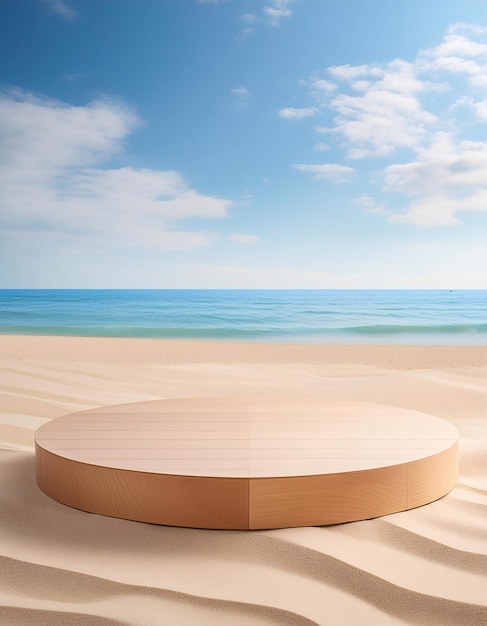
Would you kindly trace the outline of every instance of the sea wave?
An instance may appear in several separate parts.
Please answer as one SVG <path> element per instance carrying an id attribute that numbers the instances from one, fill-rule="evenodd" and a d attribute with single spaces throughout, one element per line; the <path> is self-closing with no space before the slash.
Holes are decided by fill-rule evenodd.
<path id="1" fill-rule="evenodd" d="M 339 329 L 340 331 L 361 334 L 367 334 L 371 335 L 378 334 L 395 334 L 412 333 L 431 334 L 440 333 L 444 334 L 455 333 L 487 333 L 487 324 L 478 324 L 474 326 L 462 324 L 436 325 L 394 325 L 386 324 L 382 325 L 376 324 L 375 325 L 348 327 Z"/>
<path id="2" fill-rule="evenodd" d="M 359 326 L 325 327 L 293 326 L 284 324 L 260 326 L 252 323 L 248 327 L 233 325 L 186 326 L 170 327 L 159 326 L 143 327 L 136 325 L 110 325 L 82 326 L 60 325 L 56 326 L 22 325 L 0 328 L 0 334 L 38 335 L 128 338 L 190 339 L 258 341 L 273 341 L 292 342 L 301 341 L 313 343 L 317 341 L 330 342 L 340 340 L 391 338 L 395 337 L 448 338 L 468 338 L 482 340 L 487 340 L 487 324 L 469 325 L 404 325 L 378 324 Z"/>
<path id="3" fill-rule="evenodd" d="M 380 343 L 409 341 L 413 343 L 487 343 L 487 291 L 354 291 L 340 290 L 306 291 L 264 290 L 260 291 L 220 290 L 94 290 L 0 290 L 0 334 L 114 337 L 203 339 L 297 343 Z"/>

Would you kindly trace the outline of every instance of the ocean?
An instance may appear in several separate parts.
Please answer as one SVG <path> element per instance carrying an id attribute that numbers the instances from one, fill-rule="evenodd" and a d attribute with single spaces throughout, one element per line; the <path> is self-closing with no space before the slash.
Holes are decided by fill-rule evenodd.
<path id="1" fill-rule="evenodd" d="M 487 290 L 159 290 L 0 290 L 0 334 L 208 339 L 238 341 L 296 343 L 365 344 L 483 345 L 487 345 Z"/>

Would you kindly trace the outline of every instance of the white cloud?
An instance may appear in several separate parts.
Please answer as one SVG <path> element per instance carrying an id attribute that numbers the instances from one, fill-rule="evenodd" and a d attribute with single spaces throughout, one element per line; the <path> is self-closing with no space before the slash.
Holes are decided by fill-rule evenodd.
<path id="1" fill-rule="evenodd" d="M 384 204 L 377 204 L 373 197 L 367 193 L 363 193 L 360 197 L 356 198 L 353 202 L 353 205 L 362 209 L 367 213 L 384 217 L 390 215 L 390 211 L 386 209 Z"/>
<path id="2" fill-rule="evenodd" d="M 254 198 L 254 193 L 250 190 L 248 189 L 244 191 L 240 197 L 240 204 L 248 205 L 253 198 Z"/>
<path id="3" fill-rule="evenodd" d="M 281 21 L 285 18 L 288 18 L 292 16 L 292 12 L 289 7 L 292 4 L 293 0 L 270 0 L 270 5 L 263 8 L 263 12 L 266 17 L 269 24 L 275 27 L 279 27 L 281 25 Z"/>
<path id="4" fill-rule="evenodd" d="M 85 106 L 72 106 L 17 91 L 3 94 L 0 100 L 0 138 L 3 148 L 0 164 L 0 182 L 2 190 L 2 226 L 9 231 L 25 232 L 62 233 L 90 246 L 115 247 L 119 246 L 188 249 L 208 243 L 211 238 L 207 233 L 178 230 L 173 226 L 186 218 L 214 219 L 226 216 L 231 203 L 223 198 L 202 195 L 190 188 L 178 172 L 134 168 L 130 167 L 114 168 L 102 167 L 105 161 L 122 152 L 124 140 L 140 122 L 134 112 L 119 103 L 100 100 Z"/>
<path id="5" fill-rule="evenodd" d="M 254 23 L 258 21 L 258 17 L 254 14 L 250 13 L 245 13 L 240 16 L 240 19 L 244 22 L 250 24 Z"/>
<path id="6" fill-rule="evenodd" d="M 330 66 L 327 72 L 337 79 L 351 82 L 360 77 L 366 76 L 379 77 L 383 75 L 383 70 L 377 65 L 369 65 L 353 66 L 346 64 L 347 65 L 335 66 Z"/>
<path id="7" fill-rule="evenodd" d="M 315 110 L 317 115 L 325 109 L 329 109 L 336 114 L 333 124 L 330 128 L 319 126 L 317 131 L 333 133 L 341 140 L 351 158 L 361 159 L 373 156 L 387 156 L 399 149 L 415 149 L 420 146 L 426 145 L 431 135 L 438 131 L 440 119 L 437 113 L 426 106 L 426 96 L 435 91 L 456 92 L 450 80 L 455 76 L 464 77 L 472 89 L 477 89 L 479 96 L 463 97 L 463 103 L 470 107 L 477 119 L 485 122 L 487 114 L 487 27 L 461 23 L 451 26 L 439 46 L 419 51 L 417 57 L 411 61 L 397 59 L 381 64 L 329 66 L 325 77 L 314 74 L 305 84 L 311 87 L 310 93 L 321 108 Z M 340 92 L 333 95 L 339 82 Z"/>
<path id="8" fill-rule="evenodd" d="M 71 7 L 64 2 L 64 0 L 41 0 L 49 9 L 51 13 L 56 14 L 62 17 L 67 20 L 72 21 L 77 18 L 77 12 Z"/>
<path id="9" fill-rule="evenodd" d="M 85 73 L 65 73 L 67 74 L 63 74 L 62 78 L 71 82 L 74 82 L 79 80 L 87 76 L 87 74 Z"/>
<path id="10" fill-rule="evenodd" d="M 241 14 L 239 18 L 246 26 L 240 29 L 239 33 L 235 36 L 235 40 L 240 41 L 244 41 L 256 31 L 255 26 L 262 22 L 274 27 L 279 27 L 283 19 L 290 18 L 293 14 L 292 10 L 288 7 L 296 0 L 266 0 L 266 4 L 262 9 L 262 14 L 259 16 L 254 13 L 248 12 Z M 195 0 L 201 4 L 217 4 L 220 2 L 225 2 L 225 0 Z"/>
<path id="11" fill-rule="evenodd" d="M 475 115 L 479 120 L 483 121 L 487 121 L 487 99 L 480 102 L 474 103 L 471 104 L 473 110 Z"/>
<path id="12" fill-rule="evenodd" d="M 312 107 L 308 108 L 287 108 L 279 110 L 278 114 L 280 118 L 292 120 L 300 120 L 307 117 L 311 117 L 315 115 L 316 109 Z"/>
<path id="13" fill-rule="evenodd" d="M 308 80 L 302 80 L 299 82 L 309 88 L 309 93 L 317 102 L 321 106 L 327 106 L 333 93 L 338 89 L 338 85 L 334 82 L 314 76 Z"/>
<path id="14" fill-rule="evenodd" d="M 487 43 L 482 41 L 476 41 L 471 38 L 472 35 L 480 37 L 487 34 L 487 28 L 463 23 L 458 23 L 450 27 L 442 43 L 432 48 L 420 52 L 417 63 L 420 71 L 425 72 L 443 72 L 466 75 L 472 86 L 487 87 Z"/>
<path id="15" fill-rule="evenodd" d="M 250 102 L 250 92 L 245 86 L 241 86 L 231 90 L 231 94 L 233 95 L 235 105 L 240 109 L 247 109 Z"/>
<path id="16" fill-rule="evenodd" d="M 246 39 L 256 31 L 255 25 L 260 21 L 258 16 L 252 13 L 245 13 L 240 16 L 240 20 L 246 24 L 246 26 L 240 30 L 239 34 L 234 38 L 238 41 L 242 41 Z"/>
<path id="17" fill-rule="evenodd" d="M 1 158 L 4 165 L 22 168 L 29 172 L 37 168 L 41 171 L 94 164 L 121 150 L 124 138 L 140 123 L 135 113 L 124 105 L 106 100 L 97 100 L 84 107 L 73 107 L 52 99 L 42 98 L 18 90 L 14 90 L 0 95 L 2 140 L 4 148 Z"/>
<path id="18" fill-rule="evenodd" d="M 249 91 L 244 87 L 243 86 L 241 87 L 235 88 L 231 90 L 231 93 L 237 96 L 241 96 L 245 97 L 249 95 Z"/>
<path id="19" fill-rule="evenodd" d="M 314 79 L 311 83 L 312 88 L 318 93 L 321 92 L 328 93 L 336 91 L 337 87 L 336 83 L 327 80 L 319 79 Z"/>
<path id="20" fill-rule="evenodd" d="M 337 164 L 296 164 L 291 167 L 303 172 L 309 172 L 313 174 L 313 178 L 318 179 L 329 179 L 335 182 L 343 182 L 348 179 L 348 177 L 356 171 L 353 168 Z"/>
<path id="21" fill-rule="evenodd" d="M 304 82 L 317 106 L 308 108 L 317 120 L 326 113 L 335 115 L 330 124 L 316 126 L 315 131 L 327 135 L 327 144 L 316 143 L 314 151 L 329 143 L 344 151 L 347 158 L 362 159 L 361 168 L 368 176 L 371 186 L 383 180 L 383 188 L 378 192 L 375 186 L 376 200 L 367 189 L 356 204 L 369 213 L 380 216 L 391 222 L 430 226 L 462 224 L 462 212 L 487 212 L 487 142 L 473 138 L 485 136 L 485 130 L 480 124 L 487 121 L 487 26 L 459 23 L 450 27 L 439 45 L 419 51 L 414 60 L 395 59 L 389 62 L 355 66 L 345 65 L 328 67 L 324 76 L 316 74 Z M 341 174 L 327 167 L 343 167 L 342 180 L 348 170 L 337 163 L 324 166 L 293 166 L 320 176 L 332 178 Z M 390 165 L 382 166 L 382 170 L 367 160 L 372 157 L 389 157 Z M 400 162 L 391 163 L 390 156 L 400 154 Z"/>
<path id="22" fill-rule="evenodd" d="M 260 240 L 260 237 L 256 235 L 241 233 L 237 233 L 230 235 L 230 239 L 239 243 L 246 244 L 252 244 Z"/>
<path id="23" fill-rule="evenodd" d="M 399 191 L 413 195 L 429 195 L 438 193 L 438 190 L 457 193 L 461 189 L 469 190 L 480 185 L 487 185 L 487 142 L 463 141 L 455 143 L 451 135 L 443 132 L 437 134 L 429 147 L 419 149 L 416 161 L 388 166 L 384 171 L 386 186 L 387 190 Z"/>
<path id="24" fill-rule="evenodd" d="M 246 27 L 242 29 L 241 29 L 239 33 L 235 38 L 236 41 L 243 41 L 247 39 L 248 37 L 254 33 L 256 29 L 253 27 Z"/>
<path id="25" fill-rule="evenodd" d="M 356 68 L 343 65 L 341 77 L 348 82 L 354 91 L 359 91 L 360 95 L 341 93 L 331 100 L 330 108 L 337 112 L 333 132 L 341 136 L 348 147 L 348 155 L 352 158 L 363 158 L 374 155 L 389 155 L 398 148 L 414 148 L 422 142 L 431 126 L 437 121 L 436 116 L 424 109 L 418 96 L 430 87 L 428 83 L 419 80 L 416 76 L 414 65 L 400 60 L 394 60 L 383 68 L 363 66 Z M 356 81 L 357 76 L 367 75 L 372 78 L 367 81 Z M 340 73 L 340 68 L 333 68 L 335 73 Z"/>
<path id="26" fill-rule="evenodd" d="M 487 141 L 462 141 L 455 143 L 451 135 L 444 133 L 438 133 L 429 147 L 418 149 L 416 160 L 407 163 L 390 165 L 384 170 L 385 192 L 399 192 L 413 199 L 403 212 L 394 214 L 388 217 L 389 221 L 415 224 L 421 226 L 454 225 L 462 222 L 456 214 L 469 211 L 478 212 L 487 212 Z"/>
<path id="27" fill-rule="evenodd" d="M 315 152 L 321 152 L 325 151 L 329 149 L 329 146 L 326 144 L 322 142 L 320 142 L 315 144 L 314 149 Z"/>

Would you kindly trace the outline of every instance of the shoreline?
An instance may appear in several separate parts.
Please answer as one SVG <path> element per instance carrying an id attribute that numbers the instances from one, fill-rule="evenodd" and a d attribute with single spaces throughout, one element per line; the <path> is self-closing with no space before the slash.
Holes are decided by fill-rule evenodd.
<path id="1" fill-rule="evenodd" d="M 184 363 L 239 363 L 272 364 L 286 363 L 329 364 L 346 363 L 396 369 L 448 367 L 487 367 L 487 346 L 432 345 L 324 344 L 262 343 L 212 340 L 93 337 L 34 335 L 0 335 L 0 358 L 35 358 L 42 359 L 95 360 L 105 363 L 115 363 L 121 360 L 133 360 L 139 364 Z"/>

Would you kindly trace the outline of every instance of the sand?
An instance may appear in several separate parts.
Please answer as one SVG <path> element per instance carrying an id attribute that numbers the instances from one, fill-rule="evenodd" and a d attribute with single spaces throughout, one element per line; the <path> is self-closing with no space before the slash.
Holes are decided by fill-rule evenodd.
<path id="1" fill-rule="evenodd" d="M 1 548 L 0 623 L 12 625 L 221 625 L 306 624 L 376 626 L 394 624 L 456 625 L 487 624 L 487 347 L 325 346 L 269 345 L 156 340 L 1 336 L 0 341 L 0 542 Z M 35 484 L 33 435 L 37 427 L 56 416 L 91 407 L 159 398 L 239 396 L 289 396 L 373 402 L 428 412 L 454 423 L 460 432 L 460 479 L 454 491 L 439 501 L 417 509 L 377 519 L 335 526 L 264 531 L 208 531 L 157 526 L 98 516 L 68 508 L 46 497 Z"/>

